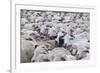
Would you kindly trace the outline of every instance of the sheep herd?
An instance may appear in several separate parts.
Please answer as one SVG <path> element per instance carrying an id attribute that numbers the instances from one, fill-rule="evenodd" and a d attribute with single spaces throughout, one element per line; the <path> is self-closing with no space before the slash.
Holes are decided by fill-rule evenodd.
<path id="1" fill-rule="evenodd" d="M 81 60 L 87 60 L 89 59 L 90 39 L 89 34 L 90 36 L 90 24 L 89 26 L 90 18 L 90 14 L 86 12 L 69 12 L 49 11 L 33 10 L 29 10 L 21 9 L 20 12 L 20 34 L 21 52 L 20 57 L 21 63 L 26 63 L 41 62 L 58 61 L 64 61 Z"/>

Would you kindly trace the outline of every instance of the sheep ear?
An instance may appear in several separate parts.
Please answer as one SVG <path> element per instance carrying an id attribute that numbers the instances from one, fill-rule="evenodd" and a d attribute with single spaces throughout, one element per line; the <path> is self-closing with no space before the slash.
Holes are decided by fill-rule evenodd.
<path id="1" fill-rule="evenodd" d="M 35 45 L 35 48 L 39 47 L 37 46 L 39 45 Z"/>

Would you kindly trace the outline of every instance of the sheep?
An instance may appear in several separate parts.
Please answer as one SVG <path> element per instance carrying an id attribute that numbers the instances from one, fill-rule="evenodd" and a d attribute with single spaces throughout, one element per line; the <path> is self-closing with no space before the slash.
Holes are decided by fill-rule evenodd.
<path id="1" fill-rule="evenodd" d="M 83 60 L 89 60 L 90 58 L 90 54 L 89 53 L 84 53 L 87 55 L 81 59 Z M 79 58 L 78 57 L 78 59 L 79 59 Z"/>
<path id="2" fill-rule="evenodd" d="M 36 18 L 35 21 L 36 23 L 40 22 L 44 22 L 44 17 L 40 16 Z"/>
<path id="3" fill-rule="evenodd" d="M 35 23 L 36 15 L 32 14 L 28 17 L 30 23 Z"/>
<path id="4" fill-rule="evenodd" d="M 31 33 L 34 33 L 34 31 L 27 29 L 22 29 L 21 31 L 22 33 L 28 35 L 29 37 Z"/>
<path id="5" fill-rule="evenodd" d="M 52 22 L 52 15 L 48 15 L 46 21 L 50 22 L 51 20 Z"/>
<path id="6" fill-rule="evenodd" d="M 57 30 L 53 27 L 51 28 L 49 28 L 48 31 L 48 36 L 52 39 L 57 37 Z"/>
<path id="7" fill-rule="evenodd" d="M 64 15 L 64 20 L 63 21 L 64 23 L 68 22 L 72 22 L 76 14 L 72 13 L 66 13 L 65 17 Z"/>
<path id="8" fill-rule="evenodd" d="M 54 40 L 56 40 L 58 45 L 61 46 L 66 47 L 71 44 L 72 39 L 71 41 L 72 37 L 70 35 L 62 33 L 63 32 L 59 32 L 57 38 Z"/>
<path id="9" fill-rule="evenodd" d="M 40 54 L 35 58 L 36 59 L 31 61 L 34 62 L 47 62 L 51 60 L 48 59 L 48 55 L 46 54 Z"/>
<path id="10" fill-rule="evenodd" d="M 34 54 L 32 58 L 31 57 L 31 62 L 34 62 L 37 57 L 41 54 L 47 54 L 48 52 L 48 50 L 45 45 L 41 45 L 37 46 L 38 47 L 34 50 Z"/>
<path id="11" fill-rule="evenodd" d="M 51 51 L 49 51 L 48 58 L 50 61 L 66 61 L 67 58 L 65 57 L 70 54 L 69 51 L 68 52 L 65 48 L 61 47 L 56 47 L 58 48 L 55 48 Z"/>
<path id="12" fill-rule="evenodd" d="M 24 17 L 25 18 L 21 18 L 21 25 L 26 25 L 24 24 L 28 23 L 28 20 Z"/>
<path id="13" fill-rule="evenodd" d="M 71 44 L 71 39 L 72 37 L 68 34 L 67 33 L 64 37 L 64 46 L 66 47 Z"/>
<path id="14" fill-rule="evenodd" d="M 60 36 L 59 39 L 59 45 L 57 46 L 62 47 L 63 47 L 64 43 L 65 39 L 64 41 L 64 36 Z"/>
<path id="15" fill-rule="evenodd" d="M 75 57 L 77 61 L 78 60 L 79 60 L 83 58 L 87 57 L 87 53 L 89 53 L 89 48 L 88 50 L 85 46 L 84 47 L 82 43 L 77 42 L 73 42 L 70 47 L 68 47 L 66 48 L 70 51 L 71 55 Z M 85 43 L 84 42 L 84 44 L 85 44 Z M 80 44 L 80 45 L 79 46 L 79 44 Z"/>
<path id="16" fill-rule="evenodd" d="M 47 40 L 46 42 L 48 45 L 50 50 L 55 49 L 53 48 L 57 47 L 57 44 L 55 40 Z"/>
<path id="17" fill-rule="evenodd" d="M 46 25 L 42 25 L 40 28 L 40 33 L 44 35 L 47 35 L 48 33 L 48 27 L 47 29 Z"/>
<path id="18" fill-rule="evenodd" d="M 69 49 L 70 53 L 70 55 L 67 55 L 67 60 L 77 60 L 84 59 L 88 59 L 88 55 L 89 51 L 85 48 L 80 48 L 80 47 L 76 45 L 72 45 Z"/>
<path id="19" fill-rule="evenodd" d="M 56 15 L 55 14 L 53 18 L 52 16 L 52 20 L 57 20 L 58 21 L 62 19 L 60 16 Z"/>
<path id="20" fill-rule="evenodd" d="M 78 51 L 78 47 L 75 45 L 73 45 L 69 48 L 68 49 L 70 52 L 72 56 L 76 56 Z"/>
<path id="21" fill-rule="evenodd" d="M 82 13 L 82 17 L 83 21 L 89 21 L 89 14 L 87 13 L 83 14 Z"/>
<path id="22" fill-rule="evenodd" d="M 24 25 L 24 29 L 26 29 L 33 30 L 33 26 L 32 28 L 33 24 L 31 22 L 30 24 L 26 24 Z"/>
<path id="23" fill-rule="evenodd" d="M 29 40 L 35 42 L 37 41 L 40 35 L 37 31 L 27 30 L 28 29 L 24 29 L 20 32 L 23 32 L 23 35 L 21 37 L 25 38 L 23 39 Z"/>
<path id="24" fill-rule="evenodd" d="M 65 35 L 61 32 L 58 32 L 57 37 L 55 40 L 59 46 L 59 39 L 62 35 L 63 36 Z"/>
<path id="25" fill-rule="evenodd" d="M 84 59 L 89 59 L 89 51 L 87 50 L 80 50 L 82 51 L 77 50 L 80 52 L 77 53 L 76 58 L 77 60 Z"/>
<path id="26" fill-rule="evenodd" d="M 67 55 L 67 59 L 65 60 L 70 61 L 78 59 L 76 57 L 76 56 L 71 55 Z"/>
<path id="27" fill-rule="evenodd" d="M 89 39 L 89 36 L 87 32 L 83 32 L 83 33 L 78 34 L 80 35 L 75 35 L 75 37 L 73 41 L 73 44 L 79 46 L 80 48 L 84 48 L 89 47 L 89 41 L 88 43 Z"/>
<path id="28" fill-rule="evenodd" d="M 33 41 L 27 41 L 29 40 L 22 39 L 21 42 L 21 60 L 22 64 L 24 62 L 31 62 L 31 59 L 34 53 L 33 52 L 35 49 L 35 43 L 31 42 Z"/>

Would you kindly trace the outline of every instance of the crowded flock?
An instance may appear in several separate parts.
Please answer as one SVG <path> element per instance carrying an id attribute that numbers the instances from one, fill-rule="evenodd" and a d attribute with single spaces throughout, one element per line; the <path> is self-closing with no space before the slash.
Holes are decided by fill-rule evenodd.
<path id="1" fill-rule="evenodd" d="M 21 48 L 20 46 L 21 51 L 20 60 L 21 58 L 21 63 L 26 63 L 43 62 L 61 61 L 68 61 L 87 60 L 89 59 L 90 47 L 90 27 L 89 23 L 90 21 L 90 17 L 89 13 L 79 12 L 71 12 L 47 11 L 42 11 L 28 10 L 22 9 L 20 12 L 20 32 Z"/>

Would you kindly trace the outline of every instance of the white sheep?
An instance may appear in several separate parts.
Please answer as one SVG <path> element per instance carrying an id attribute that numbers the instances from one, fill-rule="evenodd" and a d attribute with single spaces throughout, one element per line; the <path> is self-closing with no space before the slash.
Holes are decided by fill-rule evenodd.
<path id="1" fill-rule="evenodd" d="M 35 62 L 45 62 L 49 61 L 48 56 L 47 54 L 40 54 L 35 58 L 36 59 L 31 61 Z"/>
<path id="2" fill-rule="evenodd" d="M 25 18 L 21 18 L 21 25 L 23 25 L 27 23 L 29 21 L 24 17 Z"/>
<path id="3" fill-rule="evenodd" d="M 45 45 L 39 45 L 39 47 L 38 45 L 36 49 L 35 49 L 33 57 L 31 59 L 32 62 L 36 60 L 37 57 L 41 54 L 47 54 L 48 53 L 47 50 L 48 50 Z"/>
<path id="4" fill-rule="evenodd" d="M 53 18 L 52 16 L 52 20 L 58 20 L 58 21 L 62 18 L 60 16 L 56 15 L 55 14 Z"/>
<path id="5" fill-rule="evenodd" d="M 70 54 L 71 53 L 64 48 L 62 47 L 58 47 L 56 48 L 55 48 L 51 51 L 49 52 L 48 57 L 50 61 L 63 61 L 61 60 L 65 61 L 66 60 L 66 56 Z"/>
<path id="6" fill-rule="evenodd" d="M 32 14 L 31 14 L 29 18 L 29 20 L 31 23 L 35 23 L 36 15 Z"/>
<path id="7" fill-rule="evenodd" d="M 33 24 L 31 22 L 30 24 L 26 24 L 24 25 L 24 29 L 33 30 L 33 26 L 32 28 Z"/>
<path id="8" fill-rule="evenodd" d="M 69 39 L 73 38 L 68 34 L 67 33 L 64 37 L 64 46 L 67 46 L 71 44 L 71 40 Z"/>
<path id="9" fill-rule="evenodd" d="M 34 53 L 35 47 L 35 43 L 34 43 L 31 41 L 26 40 L 22 39 L 21 40 L 21 62 L 30 62 L 32 57 Z"/>
<path id="10" fill-rule="evenodd" d="M 57 32 L 56 28 L 53 27 L 48 29 L 48 33 L 49 37 L 56 37 L 57 36 Z"/>
<path id="11" fill-rule="evenodd" d="M 83 59 L 89 59 L 89 54 L 88 50 L 87 50 L 82 49 L 78 50 L 78 52 L 76 56 L 77 61 L 78 60 Z"/>
<path id="12" fill-rule="evenodd" d="M 69 61 L 76 60 L 76 56 L 71 55 L 67 55 L 67 61 Z"/>
<path id="13" fill-rule="evenodd" d="M 48 27 L 47 29 L 46 25 L 42 25 L 40 28 L 40 33 L 46 35 L 48 34 Z"/>
<path id="14" fill-rule="evenodd" d="M 40 16 L 36 18 L 35 21 L 36 23 L 40 22 L 44 22 L 45 18 L 44 20 L 44 17 Z"/>

